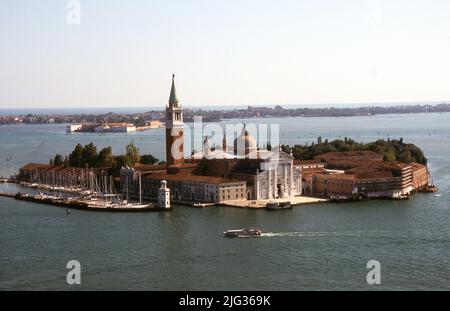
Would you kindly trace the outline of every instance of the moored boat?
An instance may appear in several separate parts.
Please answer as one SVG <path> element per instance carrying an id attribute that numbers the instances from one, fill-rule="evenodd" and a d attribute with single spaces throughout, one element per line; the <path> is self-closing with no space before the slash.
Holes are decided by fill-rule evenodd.
<path id="1" fill-rule="evenodd" d="M 215 204 L 213 203 L 195 203 L 191 205 L 194 207 L 201 208 L 213 206 Z"/>
<path id="2" fill-rule="evenodd" d="M 291 202 L 287 201 L 288 202 L 270 202 L 266 204 L 266 209 L 269 210 L 279 210 L 288 209 L 292 209 L 292 205 Z"/>
<path id="3" fill-rule="evenodd" d="M 420 190 L 421 192 L 430 193 L 435 193 L 439 191 L 439 188 L 437 186 L 433 184 L 430 184 L 428 185 L 424 188 L 421 190 Z"/>

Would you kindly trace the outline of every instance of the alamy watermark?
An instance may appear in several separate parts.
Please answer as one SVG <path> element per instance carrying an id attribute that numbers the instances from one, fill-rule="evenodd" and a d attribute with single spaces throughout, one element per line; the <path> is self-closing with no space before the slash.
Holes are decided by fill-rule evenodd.
<path id="1" fill-rule="evenodd" d="M 81 265 L 79 261 L 77 260 L 71 260 L 67 262 L 66 267 L 69 270 L 66 276 L 66 281 L 68 285 L 81 285 Z"/>
<path id="2" fill-rule="evenodd" d="M 271 159 L 277 158 L 280 149 L 279 132 L 279 124 L 272 123 L 270 124 L 241 123 L 233 124 L 229 123 L 224 126 L 214 123 L 203 124 L 201 116 L 195 116 L 192 128 L 189 126 L 178 127 L 174 126 L 171 130 L 170 136 L 176 137 L 171 146 L 171 154 L 174 159 L 179 160 L 184 156 L 184 151 L 191 151 L 192 158 L 197 159 L 205 158 L 210 159 L 236 158 L 257 159 L 261 157 L 264 151 L 275 151 L 270 154 Z M 183 150 L 180 149 L 183 144 Z M 183 135 L 179 134 L 183 131 Z"/>
<path id="3" fill-rule="evenodd" d="M 371 260 L 367 262 L 366 268 L 370 270 L 367 274 L 366 279 L 368 285 L 381 285 L 381 265 L 379 261 L 375 260 Z"/>
<path id="4" fill-rule="evenodd" d="M 68 0 L 66 6 L 67 11 L 66 18 L 67 24 L 72 25 L 77 25 L 81 24 L 81 5 L 80 0 Z"/>

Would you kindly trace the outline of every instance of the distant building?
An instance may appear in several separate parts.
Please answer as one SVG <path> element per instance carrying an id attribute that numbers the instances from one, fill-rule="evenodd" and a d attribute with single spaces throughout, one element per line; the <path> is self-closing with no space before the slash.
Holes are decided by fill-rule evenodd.
<path id="1" fill-rule="evenodd" d="M 325 167 L 316 166 L 302 169 L 302 185 L 304 194 L 334 197 L 344 197 L 348 198 L 360 196 L 370 198 L 401 198 L 410 195 L 413 191 L 417 191 L 426 187 L 429 183 L 429 176 L 427 166 L 416 163 L 407 164 L 399 162 L 382 162 L 382 156 L 371 152 L 360 152 L 342 153 L 334 152 L 328 154 L 320 155 L 314 159 L 324 161 Z M 345 170 L 336 170 L 336 168 L 340 168 Z"/>
<path id="2" fill-rule="evenodd" d="M 83 126 L 82 124 L 69 124 L 71 125 L 67 125 L 66 132 L 68 133 L 77 132 L 81 130 Z"/>
<path id="3" fill-rule="evenodd" d="M 158 128 L 162 128 L 164 127 L 164 123 L 160 122 L 162 121 L 156 120 L 152 120 L 150 121 L 146 121 L 145 124 L 146 124 L 145 127 L 147 128 L 154 129 Z"/>
<path id="4" fill-rule="evenodd" d="M 94 123 L 81 123 L 79 124 L 71 124 L 67 125 L 66 131 L 67 133 L 80 132 L 96 132 L 101 133 L 105 132 L 110 133 L 128 133 L 137 131 L 136 126 L 130 123 L 106 123 L 102 124 Z"/>
<path id="5" fill-rule="evenodd" d="M 136 132 L 136 127 L 132 124 L 126 123 L 105 123 L 105 124 L 95 127 L 94 130 L 96 132 L 105 132 L 122 133 Z"/>

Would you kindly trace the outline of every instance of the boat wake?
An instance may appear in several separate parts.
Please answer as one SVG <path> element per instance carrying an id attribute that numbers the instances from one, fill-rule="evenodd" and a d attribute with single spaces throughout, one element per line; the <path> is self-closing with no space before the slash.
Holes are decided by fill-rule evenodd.
<path id="1" fill-rule="evenodd" d="M 368 235 L 372 235 L 376 233 L 380 234 L 384 232 L 373 232 L 359 231 L 357 232 L 280 232 L 276 233 L 272 232 L 263 233 L 262 232 L 261 237 L 358 237 Z"/>

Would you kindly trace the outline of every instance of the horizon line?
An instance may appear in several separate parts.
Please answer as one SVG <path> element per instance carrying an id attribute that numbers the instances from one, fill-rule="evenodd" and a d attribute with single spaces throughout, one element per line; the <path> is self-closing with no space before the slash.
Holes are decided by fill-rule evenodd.
<path id="1" fill-rule="evenodd" d="M 450 100 L 438 100 L 428 101 L 400 101 L 366 102 L 349 102 L 327 103 L 301 104 L 255 104 L 251 105 L 247 104 L 226 104 L 213 106 L 203 105 L 183 105 L 184 108 L 197 109 L 207 108 L 207 110 L 230 110 L 241 107 L 273 107 L 280 106 L 284 108 L 290 107 L 315 108 L 311 106 L 326 106 L 326 108 L 348 108 L 346 107 L 335 107 L 338 106 L 343 106 L 348 105 L 357 106 L 354 108 L 361 108 L 381 106 L 392 105 L 390 106 L 436 104 L 446 104 L 450 103 Z M 111 106 L 71 106 L 57 107 L 53 106 L 41 107 L 43 106 L 35 107 L 5 107 L 7 108 L 0 107 L 0 110 L 28 110 L 26 109 L 35 110 L 66 110 L 81 109 L 85 110 L 106 109 L 112 109 L 116 108 L 127 109 L 125 108 L 136 109 L 165 110 L 165 106 L 151 106 L 139 105 L 135 106 L 125 105 L 113 105 Z"/>

